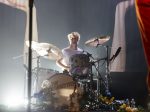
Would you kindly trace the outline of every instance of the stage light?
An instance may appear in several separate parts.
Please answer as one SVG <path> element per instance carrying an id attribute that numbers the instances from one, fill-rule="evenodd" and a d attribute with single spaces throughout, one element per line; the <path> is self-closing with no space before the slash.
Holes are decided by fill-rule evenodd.
<path id="1" fill-rule="evenodd" d="M 17 92 L 11 92 L 13 93 L 9 92 L 11 93 L 5 97 L 4 101 L 4 105 L 5 105 L 9 108 L 15 108 L 25 105 L 25 101 L 23 97 L 23 96 L 20 95 L 19 92 L 15 91 Z"/>
<path id="2" fill-rule="evenodd" d="M 11 95 L 12 96 L 8 96 L 5 102 L 5 105 L 8 107 L 18 107 L 23 105 L 24 104 L 24 100 L 23 99 L 18 97 L 19 96 L 15 96 Z"/>

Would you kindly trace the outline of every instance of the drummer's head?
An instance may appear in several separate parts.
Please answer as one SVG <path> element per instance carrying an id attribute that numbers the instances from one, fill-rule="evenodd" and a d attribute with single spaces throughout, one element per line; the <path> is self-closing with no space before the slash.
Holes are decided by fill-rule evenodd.
<path id="1" fill-rule="evenodd" d="M 74 39 L 75 39 L 77 43 L 79 42 L 80 38 L 80 34 L 77 32 L 73 32 L 69 34 L 68 35 L 68 39 L 71 44 L 73 38 Z"/>

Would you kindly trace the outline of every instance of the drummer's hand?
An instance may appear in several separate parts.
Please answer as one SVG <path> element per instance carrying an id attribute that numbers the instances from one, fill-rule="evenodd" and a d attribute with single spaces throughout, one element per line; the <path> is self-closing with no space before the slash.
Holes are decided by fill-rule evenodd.
<path id="1" fill-rule="evenodd" d="M 64 68 L 63 73 L 68 74 L 69 73 L 67 69 L 65 69 Z"/>
<path id="2" fill-rule="evenodd" d="M 70 67 L 65 65 L 62 61 L 64 59 L 62 58 L 58 60 L 56 60 L 56 64 L 63 69 L 64 69 L 68 71 L 70 70 Z"/>

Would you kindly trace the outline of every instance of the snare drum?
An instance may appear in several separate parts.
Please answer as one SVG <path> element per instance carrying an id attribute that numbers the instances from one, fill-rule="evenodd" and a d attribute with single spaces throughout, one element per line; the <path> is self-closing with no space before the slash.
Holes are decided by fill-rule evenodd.
<path id="1" fill-rule="evenodd" d="M 89 56 L 88 56 L 85 54 L 76 54 L 72 56 L 71 56 L 70 60 L 71 68 L 70 73 L 74 75 L 76 75 L 80 77 L 81 75 L 81 77 L 87 75 L 90 63 L 89 64 L 90 61 Z"/>
<path id="2" fill-rule="evenodd" d="M 48 102 L 52 102 L 50 104 L 56 108 L 59 107 L 59 108 L 65 106 L 69 107 L 67 106 L 69 106 L 70 95 L 73 94 L 74 90 L 79 94 L 82 94 L 83 92 L 81 88 L 82 87 L 77 86 L 75 90 L 75 84 L 76 84 L 72 77 L 70 75 L 62 74 L 64 73 L 59 73 L 54 75 L 48 79 L 44 81 L 43 82 L 42 86 L 45 92 L 48 92 L 49 90 L 49 94 L 45 93 L 43 94 L 48 96 L 45 96 L 46 98 L 52 100 Z M 53 105 L 52 103 L 53 101 Z M 54 94 L 51 94 L 52 93 Z"/>

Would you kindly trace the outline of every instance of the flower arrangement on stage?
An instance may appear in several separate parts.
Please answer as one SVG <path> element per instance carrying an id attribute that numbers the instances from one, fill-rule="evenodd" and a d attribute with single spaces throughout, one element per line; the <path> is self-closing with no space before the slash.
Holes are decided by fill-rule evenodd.
<path id="1" fill-rule="evenodd" d="M 138 109 L 139 108 L 132 107 L 128 105 L 127 106 L 124 102 L 124 104 L 122 104 L 119 108 L 118 112 L 139 112 Z"/>
<path id="2" fill-rule="evenodd" d="M 135 104 L 134 98 L 133 100 L 132 98 L 130 102 L 128 99 L 124 100 L 115 100 L 115 98 L 114 97 L 110 97 L 109 95 L 109 97 L 100 95 L 99 100 L 100 98 L 100 102 L 102 102 L 105 106 L 107 109 L 108 107 L 114 111 L 121 112 L 145 112 L 143 108 L 139 106 L 140 107 L 136 107 Z"/>
<path id="3" fill-rule="evenodd" d="M 124 103 L 119 107 L 118 112 L 144 112 L 144 109 L 141 107 L 131 107 L 131 106 Z"/>
<path id="4" fill-rule="evenodd" d="M 113 102 L 115 98 L 113 97 L 108 97 L 100 95 L 100 97 L 99 97 L 102 102 L 108 104 L 109 105 L 113 104 Z"/>

